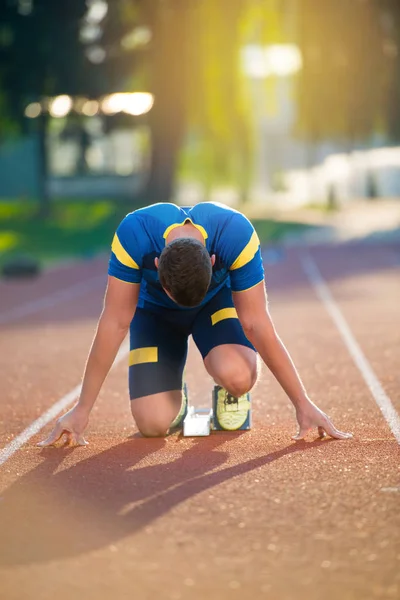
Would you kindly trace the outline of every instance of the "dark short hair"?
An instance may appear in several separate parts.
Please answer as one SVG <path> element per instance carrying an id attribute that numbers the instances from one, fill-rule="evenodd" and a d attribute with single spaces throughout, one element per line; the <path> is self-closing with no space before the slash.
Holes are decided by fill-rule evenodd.
<path id="1" fill-rule="evenodd" d="M 186 307 L 193 307 L 199 305 L 205 297 L 210 284 L 212 273 L 212 267 L 209 253 L 203 244 L 194 238 L 178 238 L 167 245 L 163 250 L 159 258 L 158 272 L 160 282 L 164 289 L 167 290 L 177 304 Z"/>

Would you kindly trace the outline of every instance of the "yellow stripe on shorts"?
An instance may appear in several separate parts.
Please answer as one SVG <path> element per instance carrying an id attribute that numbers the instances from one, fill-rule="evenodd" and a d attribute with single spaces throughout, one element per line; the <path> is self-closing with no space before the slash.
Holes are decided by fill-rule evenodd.
<path id="1" fill-rule="evenodd" d="M 213 326 L 219 322 L 225 319 L 234 318 L 238 318 L 237 312 L 235 308 L 231 307 L 229 308 L 225 308 L 218 311 L 211 315 L 211 321 Z"/>
<path id="2" fill-rule="evenodd" d="M 120 262 L 124 265 L 131 268 L 138 269 L 140 268 L 137 264 L 123 247 L 116 233 L 111 246 L 112 251 Z"/>
<path id="3" fill-rule="evenodd" d="M 258 236 L 256 232 L 254 231 L 248 243 L 230 267 L 230 270 L 234 270 L 240 268 L 245 265 L 253 259 L 258 250 L 260 244 Z"/>
<path id="4" fill-rule="evenodd" d="M 141 347 L 143 348 L 138 348 L 130 351 L 129 356 L 129 366 L 147 363 L 154 363 L 158 362 L 158 347 Z"/>

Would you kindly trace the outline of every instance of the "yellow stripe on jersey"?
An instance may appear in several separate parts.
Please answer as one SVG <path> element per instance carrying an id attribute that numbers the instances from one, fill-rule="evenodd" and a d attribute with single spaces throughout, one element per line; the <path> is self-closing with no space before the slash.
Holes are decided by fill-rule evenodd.
<path id="1" fill-rule="evenodd" d="M 141 268 L 137 264 L 123 247 L 116 233 L 113 239 L 111 248 L 113 252 L 119 261 L 124 265 L 131 268 L 137 269 Z"/>
<path id="2" fill-rule="evenodd" d="M 236 259 L 231 265 L 230 270 L 234 270 L 242 267 L 252 260 L 257 252 L 260 244 L 258 236 L 256 232 L 254 231 L 248 243 Z"/>
<path id="3" fill-rule="evenodd" d="M 129 354 L 129 366 L 147 363 L 158 363 L 158 347 L 143 347 L 137 349 L 131 350 Z"/>
<path id="4" fill-rule="evenodd" d="M 188 222 L 194 226 L 197 230 L 199 230 L 205 241 L 208 237 L 208 235 L 206 231 L 203 227 L 192 222 L 192 220 L 188 217 L 181 223 L 175 223 L 169 226 L 165 231 L 162 238 L 166 239 L 168 235 L 171 231 L 177 227 L 183 226 L 184 225 Z"/>
<path id="5" fill-rule="evenodd" d="M 219 322 L 225 319 L 234 318 L 238 318 L 238 316 L 235 308 L 231 307 L 230 308 L 226 308 L 218 310 L 218 311 L 211 315 L 211 321 L 213 326 Z"/>

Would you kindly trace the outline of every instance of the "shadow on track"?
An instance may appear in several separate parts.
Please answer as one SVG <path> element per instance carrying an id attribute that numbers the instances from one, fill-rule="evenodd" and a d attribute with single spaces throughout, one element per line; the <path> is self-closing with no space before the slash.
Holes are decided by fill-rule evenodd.
<path id="1" fill-rule="evenodd" d="M 321 448 L 321 441 L 294 443 L 265 455 L 232 466 L 222 467 L 230 455 L 218 447 L 238 438 L 241 433 L 221 434 L 207 438 L 206 444 L 195 443 L 172 462 L 163 463 L 164 452 L 158 464 L 146 465 L 150 455 L 159 453 L 167 443 L 172 445 L 175 440 L 145 439 L 141 438 L 129 440 L 65 468 L 62 463 L 75 450 L 49 449 L 42 450 L 43 461 L 4 492 L 0 506 L 0 528 L 1 534 L 0 565 L 16 565 L 38 563 L 75 556 L 108 546 L 147 527 L 159 518 L 187 500 L 228 480 L 273 462 L 291 453 Z M 324 445 L 334 440 L 326 440 Z"/>

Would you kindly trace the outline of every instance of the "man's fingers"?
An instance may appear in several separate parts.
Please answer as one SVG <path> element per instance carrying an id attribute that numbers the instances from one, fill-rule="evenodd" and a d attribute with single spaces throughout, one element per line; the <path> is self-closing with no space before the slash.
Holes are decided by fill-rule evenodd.
<path id="1" fill-rule="evenodd" d="M 63 427 L 61 423 L 57 423 L 50 435 L 46 439 L 42 441 L 37 444 L 39 447 L 44 447 L 53 445 L 55 443 L 60 440 L 60 439 L 66 431 Z"/>
<path id="2" fill-rule="evenodd" d="M 69 443 L 70 446 L 84 446 L 88 445 L 88 443 L 83 436 L 84 435 L 80 435 L 73 433 L 72 432 L 71 437 Z"/>
<path id="3" fill-rule="evenodd" d="M 351 439 L 353 436 L 353 434 L 340 431 L 333 426 L 333 425 L 328 418 L 327 418 L 322 428 L 328 435 L 336 439 Z M 321 429 L 321 427 L 318 428 Z"/>
<path id="4" fill-rule="evenodd" d="M 323 424 L 318 426 L 318 433 L 320 438 L 323 439 L 328 435 L 333 438 L 338 439 L 351 439 L 353 436 L 353 434 L 340 431 L 334 427 L 327 417 Z M 292 436 L 292 440 L 298 441 L 302 440 L 313 427 L 300 426 L 298 433 L 294 436 Z"/>
<path id="5" fill-rule="evenodd" d="M 67 447 L 71 447 L 69 446 L 73 445 L 73 433 L 65 429 L 64 434 L 62 441 L 62 446 Z"/>
<path id="6" fill-rule="evenodd" d="M 301 427 L 298 432 L 295 436 L 292 436 L 292 439 L 296 441 L 300 441 L 300 440 L 304 439 L 310 428 L 307 428 Z"/>
<path id="7" fill-rule="evenodd" d="M 328 434 L 332 437 L 336 439 L 349 439 L 353 438 L 353 434 L 349 432 L 342 432 L 334 428 L 332 433 L 328 432 Z"/>
<path id="8" fill-rule="evenodd" d="M 68 430 L 57 424 L 53 431 L 47 439 L 36 444 L 40 447 L 45 447 L 53 445 L 61 440 L 62 440 L 61 446 L 69 447 L 72 446 L 85 446 L 89 444 L 81 434 L 77 434 Z"/>
<path id="9" fill-rule="evenodd" d="M 82 434 L 78 434 L 74 432 L 69 431 L 65 431 L 65 438 L 64 443 L 63 445 L 67 447 L 84 446 L 88 445 L 88 443 L 84 438 Z"/>

